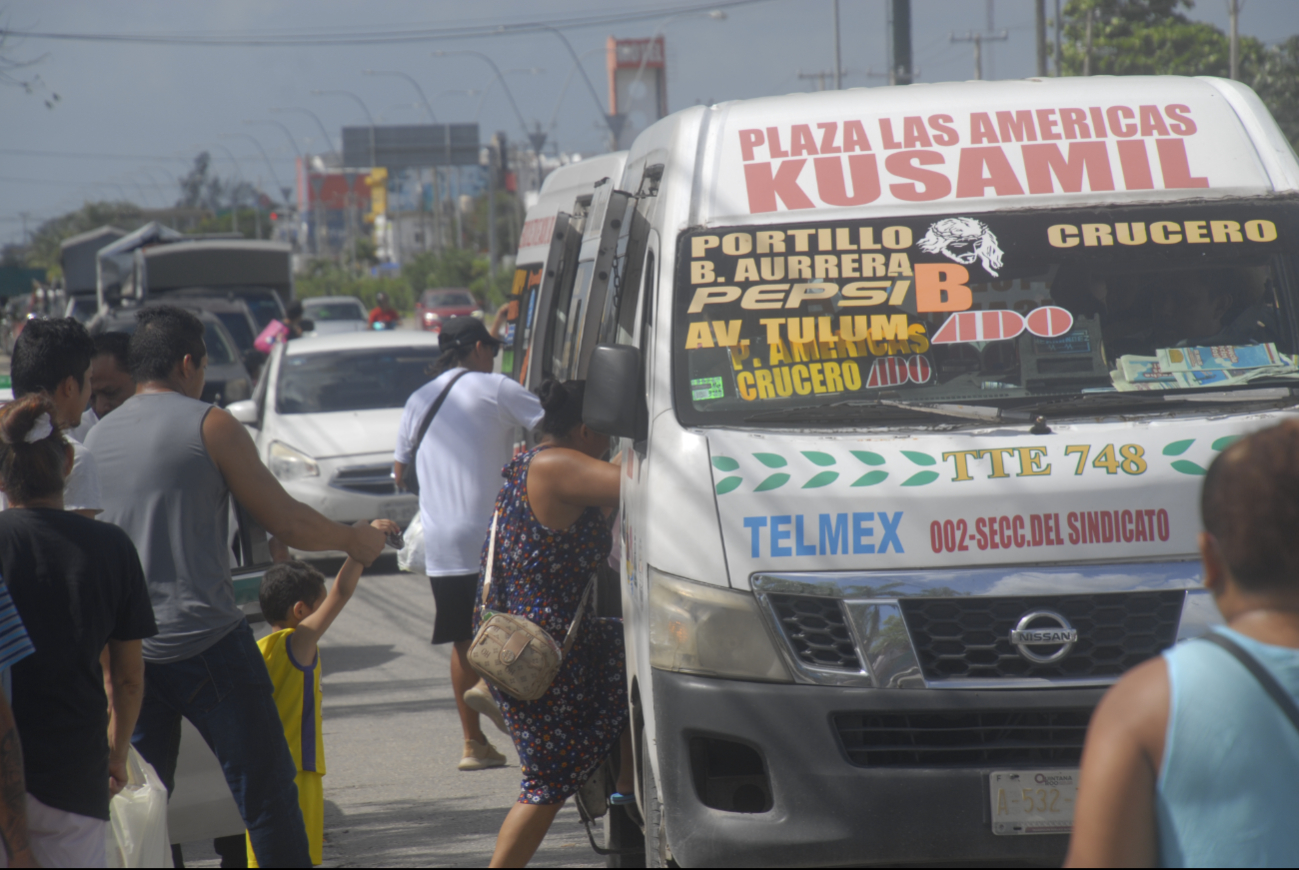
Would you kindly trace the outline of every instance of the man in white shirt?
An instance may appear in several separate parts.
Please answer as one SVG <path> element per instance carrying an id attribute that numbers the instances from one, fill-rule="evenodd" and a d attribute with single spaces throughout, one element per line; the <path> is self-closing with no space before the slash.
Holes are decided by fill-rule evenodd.
<path id="1" fill-rule="evenodd" d="M 462 771 L 502 766 L 506 758 L 492 747 L 480 728 L 478 712 L 466 703 L 465 693 L 474 689 L 480 679 L 467 660 L 484 543 L 490 526 L 494 503 L 502 484 L 501 470 L 511 460 L 519 429 L 535 429 L 545 415 L 539 399 L 514 380 L 491 371 L 500 343 L 477 318 L 460 317 L 447 320 L 439 335 L 441 353 L 436 378 L 415 392 L 406 403 L 398 434 L 393 474 L 400 483 L 405 468 L 415 462 L 425 543 L 426 569 L 434 594 L 436 609 L 433 644 L 452 643 L 451 675 L 465 740 L 465 753 L 458 766 Z M 478 690 L 475 705 L 498 721 L 499 715 L 488 697 Z M 446 396 L 421 441 L 418 433 L 431 408 L 445 392 Z"/>
<path id="2" fill-rule="evenodd" d="M 94 458 L 72 434 L 79 425 L 91 394 L 89 374 L 95 345 L 85 327 L 73 318 L 32 319 L 27 322 L 15 343 L 10 368 L 14 398 L 20 398 L 29 393 L 44 393 L 52 399 L 56 409 L 55 425 L 62 427 L 74 451 L 74 462 L 65 482 L 64 507 L 92 518 L 104 510 Z"/>

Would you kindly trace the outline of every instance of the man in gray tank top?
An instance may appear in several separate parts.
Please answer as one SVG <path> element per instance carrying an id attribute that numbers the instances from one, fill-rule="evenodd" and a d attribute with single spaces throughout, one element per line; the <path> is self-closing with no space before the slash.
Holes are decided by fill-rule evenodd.
<path id="1" fill-rule="evenodd" d="M 145 697 L 132 743 L 155 768 L 170 791 L 173 787 L 182 715 L 193 723 L 219 758 L 261 866 L 310 867 L 308 846 L 294 783 L 296 771 L 272 696 L 272 685 L 251 631 L 235 601 L 230 565 L 228 514 L 231 494 L 268 530 L 290 546 L 306 551 L 341 550 L 368 566 L 382 551 L 386 539 L 379 529 L 339 525 L 289 496 L 260 460 L 247 430 L 224 410 L 200 402 L 207 360 L 202 322 L 183 309 L 163 306 L 141 310 L 129 350 L 130 371 L 138 386 L 136 394 L 93 428 L 86 443 L 99 466 L 105 509 L 100 518 L 127 531 L 141 556 L 159 632 L 145 643 Z"/>

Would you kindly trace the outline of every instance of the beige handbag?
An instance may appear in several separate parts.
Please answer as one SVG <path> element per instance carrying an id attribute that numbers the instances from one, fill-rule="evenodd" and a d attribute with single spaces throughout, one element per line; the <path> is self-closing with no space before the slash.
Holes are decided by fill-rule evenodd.
<path id="1" fill-rule="evenodd" d="M 494 552 L 498 515 L 494 515 L 491 528 L 483 591 L 480 627 L 468 652 L 469 661 L 480 676 L 498 689 L 522 701 L 534 701 L 543 696 L 550 687 L 558 673 L 564 659 L 573 646 L 595 579 L 594 574 L 588 583 L 561 648 L 548 632 L 525 617 L 506 613 L 493 612 L 487 608 L 493 578 Z"/>

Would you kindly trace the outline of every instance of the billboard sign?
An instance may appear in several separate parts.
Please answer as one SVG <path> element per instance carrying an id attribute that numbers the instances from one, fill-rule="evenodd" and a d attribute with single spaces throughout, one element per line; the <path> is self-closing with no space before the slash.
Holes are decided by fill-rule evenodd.
<path id="1" fill-rule="evenodd" d="M 477 165 L 479 161 L 479 132 L 477 124 L 426 124 L 422 125 L 392 125 L 343 127 L 343 163 L 347 168 L 380 167 L 395 169 L 461 165 Z"/>

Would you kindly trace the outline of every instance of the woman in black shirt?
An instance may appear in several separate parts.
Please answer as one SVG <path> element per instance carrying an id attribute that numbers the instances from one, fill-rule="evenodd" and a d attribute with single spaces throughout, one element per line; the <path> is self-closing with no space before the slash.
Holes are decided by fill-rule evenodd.
<path id="1" fill-rule="evenodd" d="M 157 633 L 149 596 L 135 546 L 121 529 L 63 510 L 62 496 L 65 470 L 71 465 L 72 451 L 53 421 L 54 405 L 43 395 L 29 395 L 0 410 L 0 484 L 11 506 L 0 514 L 0 571 L 36 650 L 12 669 L 12 702 L 22 744 L 32 853 L 42 866 L 106 866 L 105 839 L 110 795 L 125 786 L 127 753 L 143 694 L 142 639 Z M 100 654 L 108 645 L 112 699 L 106 697 Z"/>

